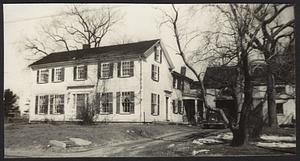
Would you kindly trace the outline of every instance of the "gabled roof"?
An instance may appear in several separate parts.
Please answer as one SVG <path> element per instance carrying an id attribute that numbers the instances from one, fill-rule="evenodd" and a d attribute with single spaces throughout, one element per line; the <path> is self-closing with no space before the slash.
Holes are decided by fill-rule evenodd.
<path id="1" fill-rule="evenodd" d="M 52 53 L 35 62 L 28 66 L 32 66 L 44 64 L 62 62 L 79 60 L 88 59 L 98 59 L 107 61 L 118 60 L 131 59 L 136 58 L 143 57 L 145 52 L 154 45 L 161 41 L 159 40 L 161 39 L 155 39 L 153 40 L 143 41 L 132 43 L 116 45 L 106 46 L 96 48 L 92 48 L 76 50 Z"/>
<path id="2" fill-rule="evenodd" d="M 190 78 L 186 76 L 175 71 L 171 71 L 173 72 L 171 73 L 173 77 L 179 78 L 187 81 L 191 83 L 195 82 Z"/>

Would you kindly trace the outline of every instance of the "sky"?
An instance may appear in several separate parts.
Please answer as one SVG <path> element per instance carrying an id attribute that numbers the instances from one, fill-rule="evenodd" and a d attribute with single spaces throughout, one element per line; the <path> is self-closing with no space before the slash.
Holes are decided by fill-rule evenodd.
<path id="1" fill-rule="evenodd" d="M 28 67 L 34 60 L 26 60 L 28 52 L 24 48 L 22 40 L 26 37 L 37 35 L 37 32 L 41 25 L 47 23 L 52 19 L 58 17 L 61 11 L 65 10 L 68 4 L 4 4 L 4 82 L 4 87 L 5 89 L 9 88 L 19 96 L 20 96 L 20 102 L 24 102 L 30 93 L 30 80 L 32 76 Z M 160 38 L 165 45 L 178 72 L 183 64 L 182 60 L 175 52 L 176 47 L 173 34 L 167 26 L 159 27 L 161 20 L 161 12 L 155 8 L 161 7 L 167 10 L 172 8 L 170 5 L 157 5 L 137 4 L 127 5 L 115 4 L 114 7 L 121 11 L 124 16 L 121 25 L 109 37 L 104 43 L 104 45 L 112 44 L 124 37 L 126 37 L 132 40 L 140 41 Z M 208 23 L 207 15 L 203 14 L 203 16 L 198 19 L 203 25 Z M 88 4 L 93 7 L 97 6 L 92 4 Z M 190 73 L 187 74 L 192 76 Z"/>

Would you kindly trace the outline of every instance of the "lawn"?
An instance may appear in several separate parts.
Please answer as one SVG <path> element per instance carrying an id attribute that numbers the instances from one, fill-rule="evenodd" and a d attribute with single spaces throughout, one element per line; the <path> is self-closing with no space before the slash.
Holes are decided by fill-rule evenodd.
<path id="1" fill-rule="evenodd" d="M 70 137 L 76 137 L 87 140 L 92 141 L 92 146 L 101 146 L 114 143 L 118 143 L 126 141 L 135 140 L 142 138 L 149 137 L 153 137 L 161 135 L 167 133 L 175 132 L 187 130 L 194 130 L 196 127 L 189 127 L 185 125 L 175 125 L 153 124 L 136 124 L 122 123 L 100 124 L 86 126 L 73 124 L 54 124 L 38 123 L 36 124 L 6 124 L 4 131 L 4 142 L 5 148 L 11 148 L 9 149 L 20 148 L 25 148 L 44 147 L 49 144 L 49 140 L 53 140 L 53 139 L 61 141 L 66 140 Z"/>

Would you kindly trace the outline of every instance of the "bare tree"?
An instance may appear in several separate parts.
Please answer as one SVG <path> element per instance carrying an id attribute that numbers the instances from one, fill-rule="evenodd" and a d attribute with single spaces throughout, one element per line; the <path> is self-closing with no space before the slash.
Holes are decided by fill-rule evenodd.
<path id="1" fill-rule="evenodd" d="M 255 44 L 253 44 L 253 47 L 261 51 L 265 57 L 267 78 L 267 95 L 269 123 L 270 127 L 278 127 L 275 98 L 276 96 L 275 85 L 275 79 L 274 75 L 276 70 L 276 65 L 274 65 L 276 57 L 280 56 L 285 46 L 289 46 L 294 40 L 294 34 L 295 20 L 294 15 L 286 19 L 288 13 L 285 11 L 291 11 L 294 5 L 290 4 L 261 4 L 256 7 L 254 11 L 254 16 L 261 25 L 261 33 L 262 37 L 255 37 Z M 250 31 L 249 35 L 253 34 Z"/>
<path id="2" fill-rule="evenodd" d="M 43 56 L 48 55 L 50 52 L 62 50 L 72 50 L 80 48 L 84 44 L 85 44 L 91 47 L 100 47 L 104 38 L 116 25 L 122 18 L 118 10 L 108 6 L 104 6 L 96 8 L 93 8 L 81 6 L 76 6 L 74 5 L 66 11 L 62 12 L 60 17 L 55 17 L 49 24 L 45 24 L 41 26 L 41 30 L 38 35 L 38 38 L 26 38 L 25 43 L 25 49 L 29 50 L 33 55 L 40 54 Z"/>
<path id="3" fill-rule="evenodd" d="M 249 118 L 252 107 L 253 98 L 252 94 L 253 88 L 250 71 L 249 60 L 249 54 L 253 51 L 252 44 L 255 42 L 253 37 L 258 34 L 260 27 L 259 25 L 254 26 L 253 23 L 254 18 L 251 12 L 252 9 L 250 5 L 241 5 L 234 4 L 230 5 L 217 5 L 213 7 L 219 11 L 225 21 L 220 24 L 225 30 L 213 32 L 207 32 L 210 34 L 206 34 L 205 40 L 207 41 L 200 49 L 198 53 L 193 54 L 199 56 L 207 55 L 203 59 L 197 60 L 199 61 L 218 60 L 223 59 L 223 65 L 226 65 L 230 63 L 235 62 L 238 67 L 238 74 L 236 86 L 234 88 L 234 95 L 239 103 L 236 113 L 236 117 L 227 117 L 224 112 L 224 111 L 218 108 L 213 108 L 208 105 L 206 96 L 207 96 L 206 90 L 200 75 L 202 74 L 197 71 L 197 66 L 193 66 L 187 59 L 187 52 L 184 50 L 184 39 L 189 33 L 184 32 L 184 30 L 178 26 L 180 20 L 179 17 L 180 14 L 179 9 L 172 5 L 173 13 L 163 12 L 166 18 L 166 19 L 163 23 L 171 24 L 171 28 L 173 32 L 180 56 L 181 56 L 185 64 L 197 78 L 200 83 L 200 90 L 202 94 L 202 98 L 207 109 L 219 112 L 224 120 L 229 126 L 233 134 L 232 146 L 240 146 L 247 143 L 250 131 Z M 197 36 L 202 35 L 195 31 L 193 36 L 190 36 L 190 39 L 185 40 L 188 43 Z M 247 34 L 250 30 L 253 34 L 251 35 Z"/>

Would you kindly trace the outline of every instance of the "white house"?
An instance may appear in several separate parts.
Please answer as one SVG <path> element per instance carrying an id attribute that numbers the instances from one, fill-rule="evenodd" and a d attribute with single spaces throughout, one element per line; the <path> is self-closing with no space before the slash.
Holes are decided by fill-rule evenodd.
<path id="1" fill-rule="evenodd" d="M 30 113 L 30 121 L 41 121 L 46 119 L 57 121 L 78 121 L 81 110 L 93 103 L 97 105 L 97 121 L 116 122 L 150 122 L 159 121 L 182 122 L 187 121 L 187 112 L 189 108 L 197 110 L 197 95 L 182 91 L 188 91 L 192 80 L 184 76 L 185 68 L 182 68 L 183 75 L 174 71 L 174 65 L 171 60 L 169 55 L 161 41 L 158 39 L 127 44 L 90 48 L 87 46 L 80 50 L 69 51 L 53 53 L 31 64 L 32 74 L 32 87 Z M 185 100 L 190 103 L 183 103 Z"/>

